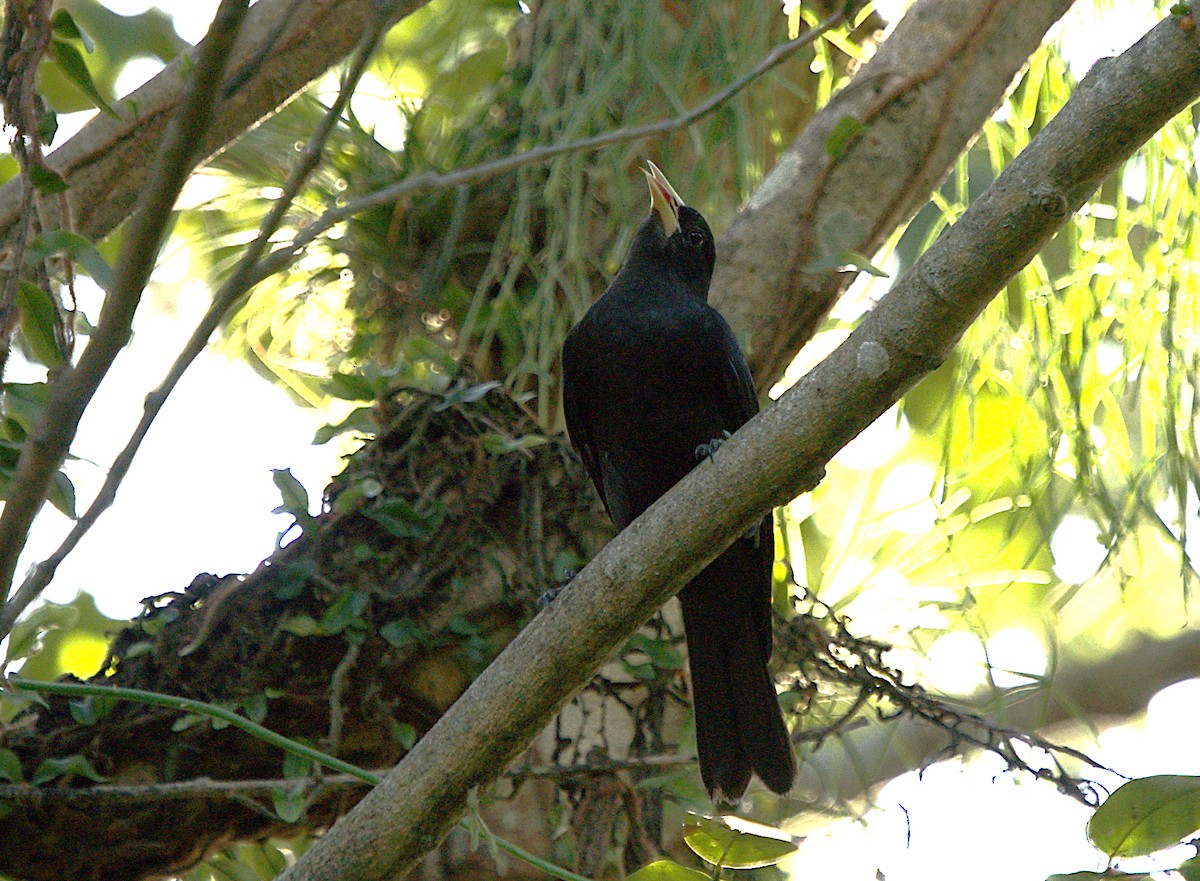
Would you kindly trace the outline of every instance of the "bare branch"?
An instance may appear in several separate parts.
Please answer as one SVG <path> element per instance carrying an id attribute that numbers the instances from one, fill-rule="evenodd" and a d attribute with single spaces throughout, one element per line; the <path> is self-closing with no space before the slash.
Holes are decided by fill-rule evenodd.
<path id="1" fill-rule="evenodd" d="M 353 876 L 369 881 L 402 875 L 449 830 L 465 808 L 468 792 L 489 782 L 628 635 L 702 567 L 774 506 L 811 487 L 816 470 L 943 359 L 1001 286 L 1023 267 L 1109 174 L 1160 127 L 1200 95 L 1200 35 L 1173 18 L 1162 23 L 1119 58 L 1097 65 L 1065 106 L 954 226 L 935 243 L 840 348 L 728 441 L 711 467 L 697 468 L 610 543 L 548 608 L 517 636 L 394 770 L 282 877 L 291 881 L 327 881 Z"/>

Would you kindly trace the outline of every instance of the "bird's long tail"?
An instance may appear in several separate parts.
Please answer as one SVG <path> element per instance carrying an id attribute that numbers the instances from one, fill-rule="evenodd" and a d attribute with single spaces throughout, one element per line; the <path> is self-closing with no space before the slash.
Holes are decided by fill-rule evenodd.
<path id="1" fill-rule="evenodd" d="M 739 614 L 727 605 L 719 609 L 684 601 L 683 616 L 688 648 L 697 742 L 702 780 L 711 798 L 718 802 L 734 802 L 742 796 L 754 771 L 773 792 L 786 793 L 793 784 L 796 768 L 790 741 L 767 664 L 769 648 L 765 649 L 753 615 Z"/>

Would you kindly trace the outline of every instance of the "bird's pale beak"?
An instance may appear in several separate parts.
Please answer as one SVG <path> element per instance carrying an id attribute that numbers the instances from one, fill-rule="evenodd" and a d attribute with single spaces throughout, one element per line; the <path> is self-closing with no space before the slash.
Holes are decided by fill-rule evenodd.
<path id="1" fill-rule="evenodd" d="M 648 160 L 644 169 L 651 194 L 651 210 L 657 212 L 664 228 L 665 234 L 669 237 L 679 230 L 680 226 L 678 218 L 679 209 L 684 203 L 660 169 L 652 162 Z"/>

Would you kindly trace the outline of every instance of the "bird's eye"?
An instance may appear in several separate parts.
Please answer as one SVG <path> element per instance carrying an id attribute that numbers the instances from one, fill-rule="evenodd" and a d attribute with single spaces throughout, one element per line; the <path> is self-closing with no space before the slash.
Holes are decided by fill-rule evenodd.
<path id="1" fill-rule="evenodd" d="M 688 237 L 691 244 L 697 246 L 702 245 L 704 241 L 704 237 L 702 233 L 694 230 L 690 232 Z"/>

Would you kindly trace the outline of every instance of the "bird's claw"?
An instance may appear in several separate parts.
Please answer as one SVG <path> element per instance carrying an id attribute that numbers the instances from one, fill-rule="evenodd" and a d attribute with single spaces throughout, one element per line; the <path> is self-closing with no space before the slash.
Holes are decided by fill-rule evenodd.
<path id="1" fill-rule="evenodd" d="M 698 462 L 714 457 L 717 451 L 723 444 L 727 440 L 733 435 L 727 430 L 723 430 L 721 436 L 712 438 L 709 442 L 698 445 L 695 449 L 695 456 Z"/>

